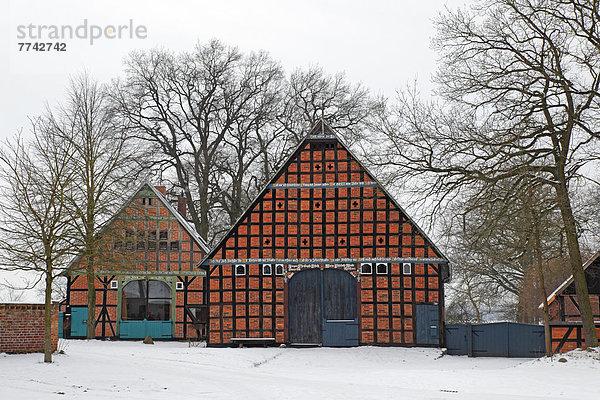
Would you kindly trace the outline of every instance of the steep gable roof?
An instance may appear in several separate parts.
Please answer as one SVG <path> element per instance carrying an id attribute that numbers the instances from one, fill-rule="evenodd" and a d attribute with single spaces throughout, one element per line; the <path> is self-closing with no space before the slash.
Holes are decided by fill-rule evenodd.
<path id="1" fill-rule="evenodd" d="M 206 266 L 213 263 L 213 259 L 226 242 L 250 215 L 260 202 L 271 192 L 278 189 L 329 189 L 349 187 L 371 187 L 381 190 L 390 200 L 404 218 L 424 240 L 437 256 L 421 262 L 429 262 L 443 264 L 448 264 L 448 260 L 429 238 L 408 215 L 392 196 L 387 192 L 383 186 L 362 164 L 358 159 L 343 143 L 334 132 L 331 127 L 321 120 L 311 129 L 309 134 L 302 140 L 288 159 L 222 239 L 207 255 L 200 265 Z M 327 143 L 337 146 L 336 150 L 347 151 L 349 162 L 355 162 L 364 173 L 364 182 L 320 182 L 316 183 L 300 182 L 291 183 L 285 182 L 284 175 L 292 163 L 297 161 L 302 152 L 307 150 L 310 143 Z M 400 259 L 407 259 L 407 257 L 396 257 Z M 420 262 L 416 258 L 413 262 Z M 285 262 L 283 259 L 278 262 Z M 350 172 L 345 175 L 350 176 Z"/>
<path id="2" fill-rule="evenodd" d="M 150 190 L 163 204 L 171 214 L 175 217 L 177 221 L 202 250 L 207 254 L 210 250 L 207 244 L 195 230 L 191 224 L 180 214 L 159 190 L 148 182 L 144 182 L 125 200 L 111 218 L 104 222 L 100 227 L 96 235 L 102 235 L 108 228 L 112 224 L 116 221 L 126 208 L 126 207 L 132 203 L 143 190 Z M 84 252 L 80 252 L 77 256 L 75 256 L 69 265 L 69 268 L 76 264 L 82 256 Z"/>

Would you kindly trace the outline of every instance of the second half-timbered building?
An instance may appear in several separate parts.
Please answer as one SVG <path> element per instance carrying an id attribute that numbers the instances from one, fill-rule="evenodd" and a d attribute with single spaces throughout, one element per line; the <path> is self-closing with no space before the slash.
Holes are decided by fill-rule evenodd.
<path id="1" fill-rule="evenodd" d="M 115 215 L 98 233 L 98 241 L 103 249 L 94 261 L 94 285 L 96 293 L 96 338 L 140 339 L 148 335 L 161 339 L 185 339 L 205 337 L 207 311 L 204 294 L 204 271 L 195 268 L 208 252 L 208 247 L 186 219 L 185 200 L 180 198 L 175 208 L 167 198 L 165 187 L 145 183 L 138 188 Z M 87 259 L 81 254 L 73 262 L 67 277 L 67 297 L 61 308 L 65 316 L 64 336 L 70 338 L 86 338 L 88 307 Z"/>

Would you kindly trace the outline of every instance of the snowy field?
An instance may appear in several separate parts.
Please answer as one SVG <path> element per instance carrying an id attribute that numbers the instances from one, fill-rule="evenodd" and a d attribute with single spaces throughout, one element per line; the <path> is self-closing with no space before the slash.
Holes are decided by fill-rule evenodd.
<path id="1" fill-rule="evenodd" d="M 600 399 L 600 352 L 591 357 L 576 351 L 569 355 L 566 363 L 545 359 L 470 358 L 463 356 L 442 356 L 439 349 L 366 347 L 338 349 L 330 348 L 189 348 L 187 343 L 161 342 L 151 345 L 135 342 L 72 341 L 61 342 L 66 354 L 56 354 L 54 364 L 43 364 L 41 354 L 15 355 L 0 354 L 0 399 L 237 399 L 546 399 Z"/>

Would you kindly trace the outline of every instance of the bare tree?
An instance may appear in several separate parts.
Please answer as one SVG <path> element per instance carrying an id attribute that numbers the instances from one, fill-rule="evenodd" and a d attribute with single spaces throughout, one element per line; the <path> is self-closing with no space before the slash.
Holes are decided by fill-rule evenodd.
<path id="1" fill-rule="evenodd" d="M 127 75 L 125 81 L 116 84 L 113 96 L 119 106 L 122 121 L 132 135 L 149 145 L 152 154 L 148 159 L 161 170 L 173 171 L 177 185 L 185 192 L 190 217 L 202 238 L 208 239 L 211 215 L 217 205 L 224 200 L 222 193 L 224 186 L 233 185 L 228 204 L 233 214 L 238 214 L 243 190 L 239 189 L 241 177 L 256 156 L 247 152 L 246 140 L 257 140 L 255 134 L 270 116 L 275 89 L 281 78 L 280 66 L 263 53 L 244 55 L 236 47 L 228 47 L 215 40 L 205 45 L 198 44 L 194 51 L 177 55 L 161 50 L 133 53 L 127 61 Z M 235 161 L 227 183 L 223 183 L 222 166 Z M 233 144 L 233 152 L 227 148 Z"/>
<path id="2" fill-rule="evenodd" d="M 565 17 L 580 18 L 580 12 L 587 13 L 584 19 L 595 20 L 596 7 L 574 9 L 564 2 L 553 0 L 483 0 L 470 11 L 448 11 L 440 16 L 436 22 L 438 34 L 434 41 L 435 48 L 441 53 L 441 64 L 436 79 L 444 105 L 425 104 L 410 94 L 401 96 L 393 119 L 383 117 L 379 127 L 391 141 L 390 153 L 394 158 L 392 162 L 402 167 L 409 176 L 426 176 L 430 178 L 426 187 L 430 199 L 448 200 L 463 188 L 476 182 L 491 184 L 509 179 L 517 179 L 521 184 L 515 190 L 525 190 L 530 183 L 550 186 L 554 192 L 554 201 L 563 221 L 567 248 L 583 322 L 586 346 L 592 347 L 598 344 L 595 332 L 571 199 L 570 183 L 579 173 L 582 166 L 598 157 L 591 152 L 597 132 L 599 112 L 597 88 L 600 83 L 600 54 L 591 44 L 591 37 Z M 598 26 L 591 23 L 591 35 L 596 39 Z"/>
<path id="3" fill-rule="evenodd" d="M 69 205 L 67 200 L 73 180 L 72 160 L 73 154 L 71 147 L 54 134 L 52 122 L 43 117 L 33 122 L 33 142 L 29 144 L 18 138 L 8 143 L 0 152 L 0 181 L 3 185 L 0 190 L 0 233 L 0 263 L 3 268 L 10 270 L 31 271 L 39 275 L 45 282 L 44 362 L 52 362 L 51 333 L 52 311 L 52 289 L 55 278 L 67 270 L 73 251 L 76 232 L 73 228 Z"/>
<path id="4" fill-rule="evenodd" d="M 89 75 L 83 74 L 71 79 L 66 103 L 55 112 L 49 109 L 46 114 L 53 126 L 53 133 L 72 150 L 73 187 L 68 198 L 73 216 L 73 224 L 78 233 L 78 248 L 83 249 L 76 261 L 83 267 L 87 280 L 88 297 L 87 338 L 95 338 L 96 304 L 95 276 L 96 262 L 106 251 L 106 233 L 101 236 L 97 235 L 98 229 L 116 210 L 123 200 L 126 186 L 136 175 L 131 167 L 132 157 L 126 145 L 126 132 L 117 126 L 106 88 L 91 79 Z"/>

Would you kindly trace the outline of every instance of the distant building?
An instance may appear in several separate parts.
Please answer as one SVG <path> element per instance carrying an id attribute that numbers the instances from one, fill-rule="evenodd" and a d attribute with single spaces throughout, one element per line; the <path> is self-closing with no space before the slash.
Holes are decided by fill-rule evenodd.
<path id="1" fill-rule="evenodd" d="M 575 285 L 572 274 L 568 279 L 563 282 L 548 298 L 549 310 L 551 321 L 581 322 L 581 316 L 575 290 Z M 596 252 L 583 266 L 587 283 L 594 320 L 600 322 L 600 252 Z"/>
<path id="2" fill-rule="evenodd" d="M 564 352 L 577 348 L 581 348 L 585 346 L 581 315 L 575 289 L 575 284 L 573 280 L 573 276 L 569 276 L 548 298 L 549 310 L 551 325 L 551 331 L 553 351 L 558 352 Z M 596 252 L 583 266 L 588 288 L 591 307 L 594 320 L 596 324 L 597 335 L 600 337 L 600 252 Z"/>

